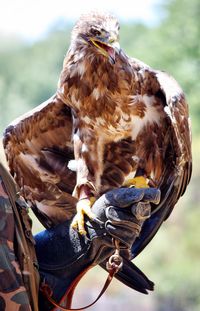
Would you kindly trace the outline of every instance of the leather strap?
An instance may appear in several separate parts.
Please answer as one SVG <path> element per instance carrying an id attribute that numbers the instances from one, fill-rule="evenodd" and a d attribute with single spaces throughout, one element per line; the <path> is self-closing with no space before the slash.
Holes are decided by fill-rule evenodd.
<path id="1" fill-rule="evenodd" d="M 52 296 L 53 293 L 50 288 L 47 284 L 43 283 L 40 288 L 45 297 L 51 302 L 54 307 L 61 309 L 59 310 L 68 311 L 77 311 L 84 310 L 94 305 L 101 297 L 105 292 L 109 286 L 112 280 L 115 275 L 121 268 L 123 264 L 123 260 L 121 256 L 119 254 L 119 246 L 118 248 L 119 243 L 115 240 L 115 244 L 116 248 L 115 253 L 109 257 L 107 264 L 107 269 L 109 273 L 107 278 L 101 291 L 95 300 L 91 303 L 83 307 L 79 308 L 70 308 L 70 306 L 66 308 L 62 306 L 53 299 Z M 75 289 L 75 287 L 76 287 L 83 276 L 88 270 L 87 268 L 85 272 L 84 270 L 74 281 L 70 287 L 66 296 L 65 297 L 69 295 L 70 301 L 70 303 Z"/>

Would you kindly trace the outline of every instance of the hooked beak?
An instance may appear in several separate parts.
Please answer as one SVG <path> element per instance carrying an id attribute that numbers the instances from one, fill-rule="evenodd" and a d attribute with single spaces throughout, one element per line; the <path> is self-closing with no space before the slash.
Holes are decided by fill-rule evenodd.
<path id="1" fill-rule="evenodd" d="M 114 41 L 110 40 L 110 42 L 104 42 L 96 38 L 90 38 L 90 40 L 94 46 L 96 46 L 100 52 L 100 53 L 109 58 L 110 63 L 113 65 L 115 64 L 116 56 L 116 54 L 119 54 L 120 48 L 119 42 L 118 41 Z"/>

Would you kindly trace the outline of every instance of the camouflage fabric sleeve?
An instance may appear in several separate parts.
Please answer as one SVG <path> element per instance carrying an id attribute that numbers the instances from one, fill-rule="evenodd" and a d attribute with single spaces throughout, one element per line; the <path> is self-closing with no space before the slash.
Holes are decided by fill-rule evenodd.
<path id="1" fill-rule="evenodd" d="M 23 283 L 22 275 L 19 266 L 18 262 L 15 255 L 14 248 L 14 217 L 11 203 L 5 189 L 2 179 L 0 175 L 0 311 L 30 311 L 31 309 L 27 293 Z"/>

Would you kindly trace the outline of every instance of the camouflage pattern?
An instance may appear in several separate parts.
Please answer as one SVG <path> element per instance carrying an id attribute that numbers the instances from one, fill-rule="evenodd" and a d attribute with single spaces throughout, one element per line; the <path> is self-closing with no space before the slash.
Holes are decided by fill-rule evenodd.
<path id="1" fill-rule="evenodd" d="M 28 295 L 24 286 L 23 283 L 22 273 L 21 273 L 18 262 L 15 255 L 14 248 L 15 231 L 13 210 L 12 205 L 4 186 L 3 181 L 0 175 L 0 311 L 31 311 L 31 307 L 29 301 Z"/>

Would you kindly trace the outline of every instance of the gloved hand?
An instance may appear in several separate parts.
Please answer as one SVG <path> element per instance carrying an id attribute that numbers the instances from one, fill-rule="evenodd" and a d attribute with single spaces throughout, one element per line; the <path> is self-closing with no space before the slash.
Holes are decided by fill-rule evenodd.
<path id="1" fill-rule="evenodd" d="M 119 241 L 120 255 L 129 257 L 129 251 L 139 233 L 144 222 L 150 215 L 151 211 L 150 203 L 158 204 L 160 197 L 160 190 L 153 188 L 138 189 L 134 188 L 121 188 L 110 191 L 99 198 L 91 208 L 101 222 L 92 222 L 87 218 L 85 225 L 88 236 L 80 236 L 70 225 L 71 221 L 67 221 L 53 228 L 44 231 L 35 236 L 36 244 L 36 251 L 39 264 L 41 278 L 51 289 L 53 294 L 52 296 L 55 301 L 59 302 L 64 295 L 72 282 L 85 270 L 100 263 L 105 268 L 106 259 L 112 255 L 115 250 L 115 246 L 114 241 Z M 147 279 L 145 275 L 134 265 L 124 257 L 124 264 L 119 274 L 118 278 L 127 285 L 143 293 L 153 289 L 153 283 Z M 41 305 L 41 310 L 50 310 L 54 307 L 43 298 L 40 299 Z"/>
<path id="2" fill-rule="evenodd" d="M 129 250 L 132 246 L 134 241 L 139 235 L 143 224 L 145 220 L 149 218 L 151 213 L 151 207 L 150 203 L 158 204 L 160 200 L 160 191 L 155 188 L 144 188 L 140 189 L 132 188 L 121 188 L 110 191 L 99 198 L 93 205 L 92 209 L 98 219 L 102 221 L 107 232 L 114 238 L 118 239 L 121 243 L 121 248 Z M 92 227 L 96 228 L 95 224 L 91 223 Z"/>

